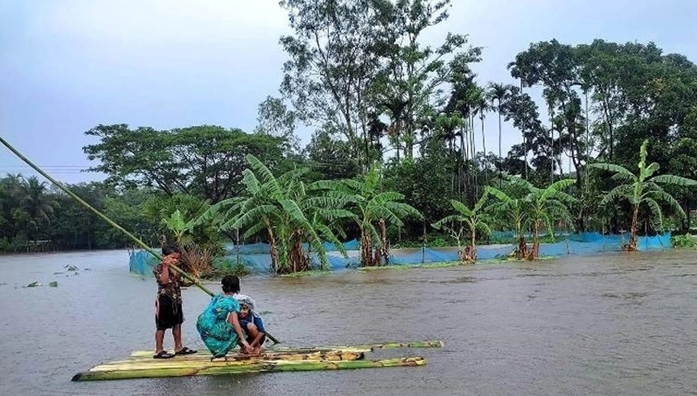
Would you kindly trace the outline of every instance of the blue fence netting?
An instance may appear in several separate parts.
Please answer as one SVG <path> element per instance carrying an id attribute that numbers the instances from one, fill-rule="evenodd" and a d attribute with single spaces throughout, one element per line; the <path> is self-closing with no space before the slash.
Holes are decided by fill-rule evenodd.
<path id="1" fill-rule="evenodd" d="M 553 243 L 544 243 L 540 245 L 540 255 L 548 256 L 579 255 L 621 251 L 623 244 L 628 242 L 628 235 L 607 235 L 596 232 L 588 232 L 575 234 L 558 235 Z M 269 245 L 264 243 L 238 245 L 230 244 L 226 245 L 226 255 L 221 263 L 241 263 L 253 274 L 271 273 L 271 258 L 269 252 Z M 414 265 L 454 261 L 458 261 L 458 251 L 457 247 L 438 248 L 424 247 L 426 248 L 392 249 L 389 260 L 389 265 Z M 343 244 L 349 256 L 345 258 L 334 244 L 324 242 L 324 246 L 327 253 L 329 269 L 334 271 L 358 266 L 360 261 L 358 240 L 352 240 Z M 146 251 L 139 250 L 129 252 L 129 271 L 141 275 L 150 275 L 158 260 Z M 671 249 L 671 232 L 666 234 L 638 238 L 638 250 L 643 251 Z M 501 244 L 497 245 L 482 245 L 477 247 L 477 260 L 486 260 L 505 257 L 513 251 L 514 244 Z M 320 267 L 316 253 L 310 253 L 311 264 L 316 268 Z M 514 233 L 496 233 L 495 238 L 513 238 Z"/>

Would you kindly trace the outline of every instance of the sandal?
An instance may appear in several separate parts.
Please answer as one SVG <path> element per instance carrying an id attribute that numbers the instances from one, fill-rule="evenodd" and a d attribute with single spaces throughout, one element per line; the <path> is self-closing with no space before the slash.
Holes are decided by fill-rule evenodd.
<path id="1" fill-rule="evenodd" d="M 152 357 L 155 359 L 166 359 L 173 358 L 174 356 L 174 355 L 169 353 L 169 352 L 163 350 L 159 352 Z"/>
<path id="2" fill-rule="evenodd" d="M 198 352 L 195 350 L 193 350 L 187 347 L 184 347 L 180 350 L 175 352 L 175 355 L 183 355 L 194 354 Z"/>

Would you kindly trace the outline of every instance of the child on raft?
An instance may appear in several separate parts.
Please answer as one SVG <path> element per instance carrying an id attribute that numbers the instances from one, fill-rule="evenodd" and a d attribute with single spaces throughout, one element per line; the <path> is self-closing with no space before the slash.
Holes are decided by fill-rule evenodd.
<path id="1" fill-rule="evenodd" d="M 250 346 L 253 353 L 258 353 L 261 351 L 261 347 L 266 339 L 266 335 L 262 319 L 255 311 L 255 302 L 249 297 L 245 295 L 236 295 L 235 298 L 240 304 L 240 311 L 238 315 L 240 325 L 245 333 L 247 342 Z"/>

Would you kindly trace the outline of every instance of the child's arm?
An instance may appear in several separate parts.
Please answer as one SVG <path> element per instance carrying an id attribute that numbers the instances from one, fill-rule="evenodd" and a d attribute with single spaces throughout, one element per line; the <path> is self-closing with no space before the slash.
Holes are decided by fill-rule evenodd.
<path id="1" fill-rule="evenodd" d="M 238 335 L 239 341 L 244 351 L 248 349 L 253 348 L 246 342 L 245 335 L 240 325 L 238 316 L 237 312 L 233 311 L 229 315 L 228 322 L 232 325 L 235 330 L 236 334 Z"/>

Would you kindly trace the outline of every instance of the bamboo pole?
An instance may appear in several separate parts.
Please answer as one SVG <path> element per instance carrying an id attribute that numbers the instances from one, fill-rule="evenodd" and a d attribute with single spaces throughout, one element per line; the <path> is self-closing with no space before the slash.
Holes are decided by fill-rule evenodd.
<path id="1" fill-rule="evenodd" d="M 230 354 L 224 358 L 218 358 L 212 359 L 211 354 L 197 354 L 177 356 L 173 359 L 165 359 L 166 362 L 178 364 L 206 364 L 210 362 L 219 363 L 231 362 L 252 363 L 260 361 L 293 360 L 326 360 L 330 361 L 349 360 L 358 360 L 363 359 L 368 351 L 360 349 L 352 349 L 348 350 L 324 351 L 295 352 L 289 353 L 263 353 L 259 355 L 246 355 L 238 353 Z M 152 358 L 152 351 L 147 355 L 130 356 L 124 359 L 107 362 L 100 364 L 99 367 L 110 366 L 126 366 L 138 364 L 151 365 L 157 364 L 159 368 L 166 363 Z"/>
<path id="2" fill-rule="evenodd" d="M 443 342 L 439 340 L 426 340 L 424 341 L 416 341 L 406 342 L 392 341 L 383 343 L 375 344 L 356 345 L 350 346 L 321 346 L 300 348 L 284 347 L 274 347 L 266 349 L 264 353 L 275 354 L 288 354 L 303 353 L 326 352 L 370 352 L 379 349 L 419 348 L 440 348 L 444 346 Z M 141 350 L 132 352 L 130 358 L 151 358 L 152 351 Z M 210 357 L 211 353 L 205 349 L 199 349 L 197 353 L 193 355 L 185 355 L 188 356 L 203 356 Z M 232 354 L 227 357 L 231 358 L 240 355 Z"/>
<path id="3" fill-rule="evenodd" d="M 154 364 L 147 368 L 133 368 L 123 367 L 115 368 L 103 367 L 76 374 L 71 381 L 107 380 L 147 378 L 172 377 L 206 375 L 223 375 L 267 372 L 337 370 L 344 369 L 378 368 L 387 367 L 407 367 L 422 366 L 426 364 L 426 360 L 421 357 L 407 357 L 400 358 L 377 360 L 317 361 L 261 361 L 251 364 L 240 364 L 240 362 L 225 362 L 221 364 L 214 364 L 217 362 L 210 362 L 206 365 L 181 365 L 177 366 L 170 362 L 161 363 L 161 368 Z"/>
<path id="4" fill-rule="evenodd" d="M 36 171 L 78 202 L 96 215 L 110 225 L 123 233 L 137 244 L 157 258 L 158 260 L 162 260 L 162 256 L 153 250 L 138 238 L 113 221 L 83 200 L 71 191 L 61 183 L 57 181 L 41 169 L 18 151 L 3 138 L 0 135 L 0 142 L 12 152 Z M 214 294 L 196 279 L 174 265 L 170 265 L 171 268 L 205 292 L 214 297 Z"/>
<path id="5" fill-rule="evenodd" d="M 61 183 L 57 181 L 41 169 L 17 150 L 0 135 L 0 142 L 18 157 L 36 171 L 86 208 L 110 225 L 123 233 L 131 239 L 137 244 L 157 258 L 158 260 L 162 260 L 162 256 L 153 250 L 133 234 L 129 232 L 83 200 L 71 191 Z M 170 265 L 171 269 L 178 273 L 191 282 L 200 289 L 211 296 L 216 295 L 203 285 L 200 281 L 174 265 Z M 266 335 L 273 343 L 279 343 L 281 342 L 267 332 Z"/>

